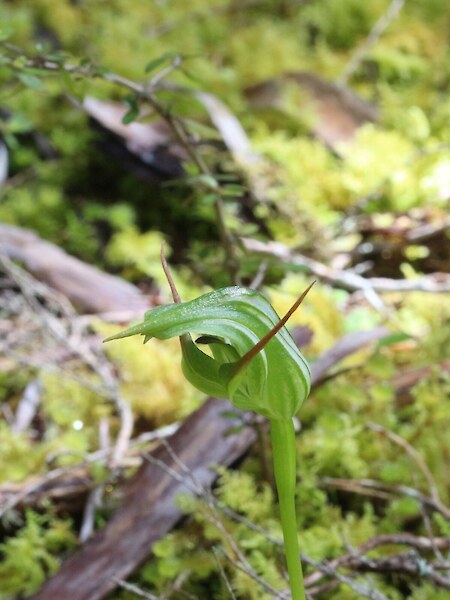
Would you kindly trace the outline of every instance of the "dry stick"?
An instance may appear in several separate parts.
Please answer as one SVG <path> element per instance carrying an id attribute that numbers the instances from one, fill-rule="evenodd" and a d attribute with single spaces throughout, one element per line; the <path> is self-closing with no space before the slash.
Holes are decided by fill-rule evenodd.
<path id="1" fill-rule="evenodd" d="M 263 285 L 266 273 L 267 273 L 268 266 L 267 261 L 262 261 L 259 266 L 256 274 L 250 284 L 249 287 L 257 290 Z"/>
<path id="2" fill-rule="evenodd" d="M 450 275 L 443 273 L 437 273 L 433 275 L 427 275 L 411 280 L 402 279 L 398 280 L 386 278 L 365 278 L 351 271 L 332 268 L 320 262 L 297 253 L 292 252 L 287 246 L 279 242 L 265 242 L 248 238 L 241 238 L 242 245 L 246 251 L 274 258 L 286 264 L 298 267 L 314 275 L 319 279 L 337 287 L 351 291 L 361 290 L 365 293 L 400 292 L 420 291 L 432 293 L 450 293 Z"/>
<path id="3" fill-rule="evenodd" d="M 429 538 L 422 536 L 418 536 L 408 533 L 401 533 L 397 534 L 382 534 L 374 537 L 357 548 L 357 554 L 363 554 L 381 545 L 406 545 L 411 546 L 417 549 L 426 551 L 431 550 L 436 547 L 443 551 L 450 550 L 450 537 L 439 537 Z M 342 558 L 337 560 L 343 560 L 343 556 Z"/>
<path id="4" fill-rule="evenodd" d="M 283 593 L 276 590 L 269 584 L 253 571 L 253 568 L 249 571 L 239 562 L 235 561 L 228 553 L 224 552 L 225 557 L 234 567 L 247 575 L 256 581 L 267 592 L 271 594 L 273 598 L 284 600 L 288 600 L 288 597 Z"/>
<path id="5" fill-rule="evenodd" d="M 79 541 L 82 543 L 86 542 L 94 532 L 96 511 L 100 506 L 102 501 L 105 488 L 105 482 L 101 482 L 89 492 L 87 500 L 84 509 L 82 521 L 79 534 Z M 99 448 L 106 451 L 109 449 L 109 439 L 108 422 L 105 418 L 100 421 L 99 428 Z"/>
<path id="6" fill-rule="evenodd" d="M 438 223 L 428 223 L 421 225 L 419 225 L 406 233 L 406 239 L 410 242 L 418 243 L 440 233 L 444 233 L 446 230 L 450 229 L 450 216 L 444 216 L 442 220 Z"/>
<path id="7" fill-rule="evenodd" d="M 230 582 L 226 574 L 222 564 L 220 560 L 219 559 L 217 549 L 213 546 L 212 550 L 215 560 L 226 586 L 227 590 L 230 595 L 231 600 L 237 600 L 233 590 Z"/>
<path id="8" fill-rule="evenodd" d="M 200 599 L 182 589 L 181 587 L 188 578 L 192 571 L 185 569 L 184 571 L 180 572 L 174 582 L 171 583 L 168 590 L 163 592 L 163 594 L 160 600 L 169 600 L 175 593 L 189 600 L 200 600 Z"/>
<path id="9" fill-rule="evenodd" d="M 436 559 L 440 561 L 444 561 L 444 557 L 441 552 L 439 548 L 434 544 L 434 535 L 431 520 L 429 515 L 425 507 L 422 505 L 420 505 L 422 518 L 424 522 L 424 527 L 432 544 L 432 550 Z"/>
<path id="10" fill-rule="evenodd" d="M 386 11 L 377 21 L 363 44 L 355 52 L 350 59 L 343 72 L 337 81 L 337 84 L 341 86 L 347 86 L 350 79 L 359 67 L 362 61 L 368 52 L 376 43 L 391 23 L 399 14 L 405 3 L 405 0 L 392 0 L 391 3 Z"/>
<path id="11" fill-rule="evenodd" d="M 353 581 L 351 577 L 341 574 L 327 564 L 318 562 L 306 557 L 302 553 L 302 559 L 308 564 L 325 574 L 348 586 L 352 589 L 357 592 L 363 597 L 373 600 L 389 600 L 386 596 L 377 590 L 373 589 L 369 589 L 365 586 Z"/>
<path id="12" fill-rule="evenodd" d="M 450 508 L 444 505 L 440 502 L 437 503 L 434 499 L 423 494 L 414 488 L 403 485 L 393 485 L 385 484 L 376 480 L 366 479 L 361 479 L 357 480 L 325 477 L 320 480 L 320 484 L 326 487 L 332 487 L 350 492 L 379 498 L 385 500 L 389 500 L 398 495 L 404 495 L 415 499 L 419 502 L 444 516 L 445 518 L 450 520 Z"/>
<path id="13" fill-rule="evenodd" d="M 92 536 L 95 528 L 95 518 L 97 509 L 100 507 L 105 489 L 105 483 L 103 482 L 90 491 L 84 508 L 82 522 L 78 536 L 79 542 L 84 543 Z"/>
<path id="14" fill-rule="evenodd" d="M 437 548 L 443 551 L 450 550 L 450 538 L 443 537 L 437 538 L 428 538 L 407 533 L 401 533 L 399 534 L 387 534 L 376 536 L 358 547 L 352 552 L 341 556 L 327 563 L 327 567 L 334 569 L 346 567 L 357 557 L 364 561 L 363 556 L 371 550 L 380 546 L 399 545 L 409 546 L 417 550 L 430 551 Z M 314 585 L 320 582 L 326 574 L 318 569 L 306 577 L 305 581 L 309 585 Z"/>
<path id="15" fill-rule="evenodd" d="M 148 600 L 162 600 L 154 595 L 150 593 L 143 590 L 134 584 L 130 584 L 118 578 L 113 578 L 114 582 L 120 587 L 126 590 L 131 592 L 141 598 Z"/>
<path id="16" fill-rule="evenodd" d="M 354 557 L 348 566 L 360 572 L 389 573 L 400 573 L 428 580 L 437 587 L 450 590 L 450 579 L 437 572 L 437 570 L 449 569 L 449 563 L 429 563 L 414 553 L 409 552 L 388 557 L 374 559 L 365 557 L 362 559 L 359 557 Z"/>
<path id="17" fill-rule="evenodd" d="M 33 421 L 39 406 L 41 400 L 42 384 L 41 380 L 37 377 L 29 382 L 25 388 L 24 392 L 17 406 L 11 428 L 13 432 L 17 433 L 25 431 Z"/>
<path id="18" fill-rule="evenodd" d="M 9 500 L 5 502 L 3 506 L 0 506 L 0 517 L 19 504 L 28 496 L 32 494 L 41 487 L 44 483 L 52 481 L 60 477 L 66 473 L 68 468 L 66 467 L 62 467 L 53 470 L 40 479 L 38 481 L 28 485 L 17 493 Z"/>

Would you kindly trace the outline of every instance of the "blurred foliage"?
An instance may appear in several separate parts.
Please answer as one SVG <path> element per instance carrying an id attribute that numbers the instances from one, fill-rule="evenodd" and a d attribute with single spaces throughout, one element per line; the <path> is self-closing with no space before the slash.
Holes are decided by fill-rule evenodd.
<path id="1" fill-rule="evenodd" d="M 212 90 L 235 111 L 255 143 L 255 147 L 280 165 L 276 186 L 267 192 L 281 209 L 287 198 L 296 223 L 294 242 L 309 243 L 308 227 L 301 225 L 300 215 L 307 214 L 323 225 L 338 220 L 340 210 L 349 208 L 367 195 L 382 190 L 377 201 L 367 205 L 366 210 L 402 211 L 432 202 L 445 209 L 450 153 L 448 146 L 435 153 L 437 145 L 448 140 L 449 112 L 445 90 L 450 76 L 445 22 L 449 17 L 449 3 L 420 0 L 409 3 L 373 48 L 369 50 L 354 77 L 354 86 L 366 99 L 378 102 L 382 110 L 380 123 L 364 127 L 355 139 L 343 147 L 339 157 L 305 135 L 302 94 L 296 86 L 289 86 L 282 111 L 291 121 L 265 122 L 264 114 L 250 108 L 243 93 L 248 86 L 285 72 L 312 71 L 334 80 L 389 3 L 385 0 L 362 4 L 354 0 L 317 0 L 300 7 L 281 2 L 259 2 L 246 7 L 200 1 L 189 5 L 190 19 L 185 19 L 186 5 L 182 2 L 158 3 L 111 1 L 106 8 L 102 2 L 43 1 L 2 3 L 0 17 L 9 42 L 20 44 L 31 56 L 48 56 L 61 65 L 61 72 L 47 75 L 38 68 L 28 68 L 19 60 L 3 60 L 0 76 L 4 88 L 2 104 L 12 115 L 0 123 L 11 152 L 12 174 L 32 169 L 25 184 L 7 188 L 0 206 L 0 220 L 34 228 L 43 235 L 84 258 L 101 262 L 115 233 L 125 225 L 107 214 L 116 205 L 130 207 L 126 221 L 145 231 L 155 228 L 171 236 L 191 214 L 183 233 L 184 259 L 189 246 L 199 239 L 206 246 L 216 234 L 213 206 L 207 202 L 207 190 L 189 202 L 177 218 L 179 196 L 126 177 L 122 167 L 114 168 L 93 143 L 98 134 L 88 128 L 86 117 L 73 109 L 64 96 L 82 98 L 86 93 L 102 98 L 126 99 L 130 93 L 108 83 L 108 69 L 138 82 L 145 76 L 145 66 L 154 71 L 165 67 L 169 56 L 185 56 L 182 66 L 170 75 L 175 84 Z M 164 92 L 159 95 L 179 114 L 186 114 L 191 122 L 207 123 L 206 115 L 190 95 Z M 29 137 L 34 129 L 45 135 L 58 154 L 49 166 Z M 293 240 L 289 224 L 272 217 L 270 226 L 280 240 Z M 230 228 L 240 231 L 245 224 L 231 216 L 240 210 L 237 202 L 228 205 Z M 79 76 L 62 72 L 64 64 L 78 65 L 92 76 Z M 225 160 L 210 147 L 205 157 L 212 165 Z M 212 263 L 209 267 L 213 285 L 217 274 Z M 248 48 L 252 49 L 253 60 L 248 61 Z"/>
<path id="2" fill-rule="evenodd" d="M 6 0 L 0 4 L 0 134 L 9 149 L 10 175 L 0 199 L 0 221 L 30 228 L 77 256 L 144 285 L 162 286 L 159 252 L 161 240 L 168 239 L 176 267 L 175 277 L 183 298 L 192 298 L 209 285 L 229 285 L 213 206 L 218 187 L 224 191 L 225 222 L 230 232 L 285 241 L 325 260 L 335 251 L 351 251 L 358 240 L 333 234 L 351 210 L 379 222 L 425 208 L 437 223 L 448 207 L 450 183 L 450 131 L 448 22 L 450 18 L 449 0 L 411 0 L 364 57 L 350 81 L 353 90 L 380 108 L 379 122 L 362 126 L 353 139 L 330 150 L 308 133 L 314 118 L 304 92 L 291 82 L 284 86 L 275 104 L 264 111 L 251 106 L 246 88 L 288 72 L 309 71 L 335 82 L 390 2 L 343 0 L 233 2 L 200 0 L 148 2 L 144 0 Z M 339 492 L 321 485 L 324 477 L 371 478 L 389 484 L 408 485 L 429 494 L 428 483 L 410 456 L 385 436 L 367 427 L 371 421 L 404 438 L 421 456 L 430 469 L 443 503 L 450 503 L 449 446 L 450 378 L 441 368 L 450 346 L 450 308 L 443 297 L 415 293 L 387 295 L 391 331 L 407 335 L 360 351 L 342 363 L 343 373 L 318 388 L 304 407 L 299 442 L 298 516 L 303 550 L 317 560 L 333 558 L 377 534 L 404 531 L 428 536 L 420 506 L 415 499 L 400 496 L 388 501 Z M 207 182 L 190 161 L 185 164 L 186 177 L 162 186 L 138 178 L 121 159 L 110 157 L 79 105 L 86 95 L 122 102 L 129 110 L 128 119 L 136 117 L 140 100 L 109 80 L 111 72 L 138 82 L 161 73 L 175 55 L 183 58 L 180 68 L 172 70 L 170 82 L 194 90 L 212 91 L 230 107 L 242 123 L 254 147 L 266 159 L 254 172 L 236 166 L 222 147 L 203 108 L 188 92 L 157 91 L 158 101 L 185 122 L 214 177 Z M 272 541 L 217 509 L 225 528 L 217 527 L 217 516 L 204 501 L 183 497 L 178 501 L 188 518 L 183 526 L 155 544 L 154 554 L 135 576 L 136 583 L 158 594 L 166 592 L 181 572 L 185 578 L 182 591 L 199 598 L 230 598 L 216 560 L 221 562 L 239 600 L 267 599 L 256 582 L 230 565 L 224 553 L 233 556 L 230 535 L 257 574 L 278 590 L 285 588 L 282 553 Z M 98 448 L 98 424 L 106 417 L 114 435 L 120 424 L 114 408 L 85 364 L 74 360 L 65 371 L 38 372 L 42 385 L 41 405 L 31 431 L 15 434 L 6 422 L 0 423 L 0 482 L 20 482 L 56 466 L 70 466 Z M 131 405 L 140 428 L 148 429 L 183 417 L 202 401 L 181 376 L 177 341 L 143 345 L 132 338 L 105 350 L 116 370 L 121 393 Z M 10 510 L 2 523 L 0 554 L 1 600 L 30 596 L 57 567 L 61 558 L 75 547 L 76 528 L 46 505 L 39 514 L 28 511 L 21 523 Z M 305 351 L 311 361 L 348 332 L 371 328 L 383 318 L 364 303 L 349 303 L 348 293 L 316 285 L 291 325 L 308 325 L 315 333 Z M 277 538 L 281 538 L 272 489 L 265 481 L 260 458 L 255 452 L 238 471 L 220 470 L 216 500 Z M 273 305 L 282 314 L 305 284 L 305 275 L 271 261 L 266 276 Z M 393 600 L 448 600 L 450 596 L 422 582 L 371 575 L 370 582 Z M 0 400 L 14 412 L 27 383 L 36 377 L 36 370 L 28 367 L 0 372 Z M 406 397 L 395 389 L 396 372 L 433 366 Z M 263 183 L 263 202 L 253 208 L 254 220 L 247 215 L 246 186 L 254 178 Z M 400 270 L 409 277 L 417 276 L 414 258 L 429 250 L 420 244 L 410 246 Z M 30 58 L 51 60 L 60 67 L 53 72 L 34 66 L 7 44 L 18 45 Z M 320 596 L 325 600 L 357 600 L 358 594 L 343 586 Z M 260 261 L 244 256 L 240 266 L 244 281 L 252 281 Z M 450 535 L 449 523 L 436 513 L 428 525 L 435 535 Z M 92 327 L 102 337 L 117 329 L 100 321 Z M 136 595 L 119 589 L 110 600 L 131 600 Z"/>

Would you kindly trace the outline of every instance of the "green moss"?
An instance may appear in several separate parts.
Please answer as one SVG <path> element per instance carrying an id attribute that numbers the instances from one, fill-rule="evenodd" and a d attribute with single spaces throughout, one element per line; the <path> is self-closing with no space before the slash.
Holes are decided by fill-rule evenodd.
<path id="1" fill-rule="evenodd" d="M 73 549 L 76 545 L 76 538 L 72 530 L 70 521 L 58 518 L 38 515 L 32 511 L 28 511 L 25 516 L 25 523 L 17 533 L 0 544 L 0 578 L 2 582 L 0 593 L 0 600 L 11 600 L 18 597 L 27 597 L 36 592 L 46 579 L 58 569 L 60 562 L 58 555 L 63 551 Z"/>
<path id="2" fill-rule="evenodd" d="M 349 196 L 344 187 L 341 180 L 339 162 L 319 142 L 310 140 L 301 137 L 295 138 L 278 131 L 269 136 L 267 130 L 262 129 L 255 141 L 256 148 L 267 155 L 270 159 L 282 166 L 284 187 L 278 200 L 281 204 L 292 194 L 302 206 L 302 211 L 307 211 L 317 217 L 327 219 L 330 208 L 346 206 L 349 202 Z M 293 207 L 294 211 L 299 211 L 299 204 Z"/>
<path id="3" fill-rule="evenodd" d="M 130 338 L 119 344 L 108 344 L 106 350 L 108 355 L 120 369 L 120 386 L 121 392 L 132 407 L 135 414 L 143 416 L 156 425 L 170 422 L 190 412 L 200 401 L 202 397 L 185 379 L 181 371 L 179 342 L 175 339 L 162 342 L 155 339 L 150 340 L 143 348 L 142 341 L 135 338 Z M 97 328 L 105 337 L 117 331 L 117 327 L 98 323 Z"/>
<path id="4" fill-rule="evenodd" d="M 161 245 L 164 240 L 159 232 L 152 231 L 142 234 L 133 226 L 122 227 L 122 229 L 113 235 L 107 249 L 106 257 L 111 265 L 127 266 L 129 270 L 135 271 L 140 275 L 144 274 L 156 277 L 161 273 L 160 260 Z"/>
<path id="5" fill-rule="evenodd" d="M 41 472 L 44 467 L 46 457 L 44 448 L 37 449 L 30 438 L 26 434 L 16 433 L 12 432 L 10 427 L 5 423 L 0 423 L 0 455 L 2 458 L 0 465 L 0 481 L 5 482 L 17 482 L 22 480 L 27 476 L 32 474 Z"/>
<path id="6" fill-rule="evenodd" d="M 94 255 L 97 248 L 92 225 L 82 221 L 74 209 L 67 206 L 67 200 L 59 187 L 55 185 L 42 183 L 27 187 L 12 188 L 6 192 L 4 201 L 0 208 L 0 221 L 35 230 L 39 235 L 64 247 L 82 258 L 89 258 Z"/>
<path id="7" fill-rule="evenodd" d="M 42 399 L 43 405 L 43 414 L 47 421 L 47 432 L 46 437 L 47 451 L 56 454 L 60 453 L 69 455 L 60 457 L 65 463 L 79 462 L 81 456 L 97 447 L 98 423 L 100 419 L 110 416 L 113 410 L 112 404 L 109 403 L 97 393 L 91 390 L 89 386 L 97 383 L 95 379 L 81 372 L 77 375 L 85 382 L 76 381 L 77 374 L 73 372 L 72 377 L 63 377 L 49 373 L 44 373 L 42 377 L 43 389 Z"/>
<path id="8" fill-rule="evenodd" d="M 229 60 L 233 69 L 238 73 L 239 81 L 243 87 L 251 85 L 280 74 L 285 71 L 297 71 L 302 52 L 300 37 L 294 34 L 293 30 L 295 26 L 287 21 L 274 22 L 273 19 L 260 19 L 254 21 L 229 40 Z M 252 52 L 255 60 L 248 60 L 248 48 L 252 48 Z"/>
<path id="9" fill-rule="evenodd" d="M 357 0 L 322 0 L 313 4 L 304 11 L 304 16 L 316 36 L 325 40 L 330 47 L 340 49 L 350 49 L 369 32 L 378 16 L 382 13 L 385 3 L 378 1 L 367 3 L 362 3 Z"/>

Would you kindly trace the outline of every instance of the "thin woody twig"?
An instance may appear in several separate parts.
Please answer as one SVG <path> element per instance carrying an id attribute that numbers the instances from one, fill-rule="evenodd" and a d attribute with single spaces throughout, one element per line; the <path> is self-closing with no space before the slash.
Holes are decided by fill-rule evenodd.
<path id="1" fill-rule="evenodd" d="M 368 422 L 367 427 L 372 430 L 380 433 L 405 450 L 406 452 L 415 462 L 424 476 L 429 486 L 431 496 L 437 505 L 442 505 L 436 483 L 429 468 L 420 454 L 416 449 L 403 438 L 397 434 L 376 423 Z"/>
<path id="2" fill-rule="evenodd" d="M 259 266 L 257 272 L 254 277 L 249 287 L 253 289 L 259 289 L 262 285 L 264 281 L 265 276 L 267 272 L 268 264 L 267 266 L 267 261 L 262 261 Z"/>
<path id="3" fill-rule="evenodd" d="M 100 506 L 104 491 L 104 484 L 100 484 L 90 491 L 84 509 L 82 522 L 78 536 L 80 543 L 86 542 L 92 535 L 94 531 L 96 509 L 97 510 Z"/>
<path id="4" fill-rule="evenodd" d="M 48 485 L 52 482 L 76 472 L 81 467 L 87 467 L 91 464 L 107 464 L 115 448 L 108 448 L 95 451 L 87 455 L 80 464 L 69 466 L 71 467 L 59 467 L 48 472 L 40 478 L 27 482 L 11 491 L 4 486 L 0 486 L 0 519 L 7 511 L 11 510 L 35 494 L 40 490 L 45 490 Z M 176 423 L 141 435 L 130 442 L 128 449 L 133 449 L 143 444 L 148 444 L 154 441 L 159 440 L 174 434 L 180 426 Z M 121 464 L 115 466 L 122 468 L 130 467 L 130 460 L 123 458 Z M 67 484 L 64 484 L 64 489 L 69 492 Z M 85 488 L 89 489 L 87 482 Z"/>
<path id="5" fill-rule="evenodd" d="M 341 556 L 328 562 L 327 566 L 334 569 L 344 567 L 357 557 L 362 558 L 368 552 L 381 546 L 394 546 L 398 545 L 407 546 L 414 549 L 428 552 L 436 548 L 443 551 L 448 551 L 450 548 L 450 538 L 442 537 L 429 538 L 422 536 L 417 536 L 407 533 L 400 533 L 396 534 L 387 534 L 375 536 L 349 553 Z M 315 585 L 323 579 L 324 575 L 323 571 L 317 569 L 306 577 L 305 582 L 309 585 Z"/>
<path id="6" fill-rule="evenodd" d="M 133 584 L 128 583 L 118 578 L 114 578 L 114 582 L 120 587 L 126 590 L 131 592 L 137 596 L 146 600 L 161 600 L 160 598 L 152 594 Z"/>
<path id="7" fill-rule="evenodd" d="M 383 594 L 375 589 L 371 589 L 353 580 L 350 576 L 342 574 L 337 571 L 327 563 L 315 561 L 307 557 L 302 554 L 302 559 L 307 564 L 314 567 L 323 574 L 329 576 L 338 581 L 346 585 L 359 594 L 363 598 L 367 598 L 370 600 L 390 600 Z M 305 584 L 307 585 L 306 581 L 309 578 L 305 578 Z"/>
<path id="8" fill-rule="evenodd" d="M 95 516 L 97 508 L 101 505 L 105 487 L 105 483 L 101 482 L 89 492 L 86 504 L 85 504 L 82 522 L 80 529 L 79 538 L 80 542 L 82 543 L 88 540 L 94 532 L 95 524 Z M 100 449 L 109 450 L 108 419 L 101 419 L 99 427 L 99 442 Z"/>
<path id="9" fill-rule="evenodd" d="M 188 579 L 191 571 L 186 569 L 179 573 L 174 582 L 171 583 L 168 588 L 163 593 L 160 600 L 168 600 L 174 596 L 186 598 L 188 600 L 201 600 L 197 597 L 182 588 L 182 586 L 187 579 Z"/>
<path id="10" fill-rule="evenodd" d="M 413 498 L 425 506 L 443 515 L 445 518 L 450 520 L 450 508 L 423 494 L 411 486 L 386 484 L 376 480 L 368 479 L 357 479 L 359 480 L 324 477 L 318 482 L 325 487 L 332 487 L 350 492 L 379 498 L 385 500 L 389 500 L 399 495 L 404 495 L 408 497 Z"/>
<path id="11" fill-rule="evenodd" d="M 354 74 L 369 51 L 377 42 L 392 22 L 399 14 L 405 4 L 405 0 L 392 0 L 388 8 L 382 16 L 377 21 L 363 44 L 357 48 L 356 52 L 351 57 L 343 72 L 337 81 L 338 85 L 344 86 L 348 85 L 349 80 Z"/>
<path id="12" fill-rule="evenodd" d="M 41 400 L 42 384 L 41 380 L 37 377 L 28 383 L 19 402 L 14 416 L 14 420 L 11 427 L 12 431 L 17 432 L 22 432 L 26 430 L 33 420 L 35 416 Z"/>
<path id="13" fill-rule="evenodd" d="M 230 595 L 231 600 L 237 600 L 230 582 L 226 574 L 218 555 L 217 549 L 213 547 L 212 550 L 215 560 L 226 586 L 227 590 Z"/>
<path id="14" fill-rule="evenodd" d="M 390 573 L 403 574 L 422 578 L 429 581 L 439 588 L 450 590 L 450 579 L 440 574 L 438 570 L 443 570 L 448 569 L 449 565 L 448 563 L 439 564 L 426 561 L 415 552 L 409 552 L 388 557 L 373 559 L 354 557 L 349 564 L 349 568 L 362 572 Z"/>
<path id="15" fill-rule="evenodd" d="M 450 276 L 445 273 L 436 273 L 432 275 L 426 275 L 412 279 L 366 278 L 351 271 L 332 268 L 318 261 L 293 252 L 284 244 L 277 242 L 265 242 L 248 238 L 241 238 L 244 249 L 248 252 L 274 258 L 283 263 L 298 267 L 313 275 L 319 279 L 337 287 L 351 291 L 360 290 L 377 294 L 385 292 L 404 292 L 419 291 L 431 293 L 450 293 Z"/>

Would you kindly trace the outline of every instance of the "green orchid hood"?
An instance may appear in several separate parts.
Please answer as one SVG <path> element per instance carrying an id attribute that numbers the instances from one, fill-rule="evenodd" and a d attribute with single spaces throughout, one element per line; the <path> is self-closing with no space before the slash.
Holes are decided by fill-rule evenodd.
<path id="1" fill-rule="evenodd" d="M 209 395 L 229 398 L 237 408 L 252 410 L 271 419 L 289 420 L 293 417 L 309 394 L 311 382 L 309 367 L 285 326 L 246 364 L 242 366 L 237 362 L 262 339 L 281 320 L 266 298 L 256 291 L 245 287 L 235 286 L 220 289 L 203 295 L 191 301 L 157 307 L 147 312 L 143 322 L 111 337 L 107 341 L 139 334 L 144 336 L 144 343 L 153 337 L 163 340 L 177 336 L 181 339 L 183 372 L 188 380 L 201 391 Z M 210 347 L 212 357 L 206 354 L 199 348 L 204 343 Z M 192 335 L 198 337 L 196 344 L 192 339 Z"/>

